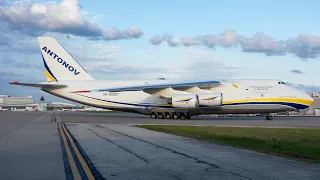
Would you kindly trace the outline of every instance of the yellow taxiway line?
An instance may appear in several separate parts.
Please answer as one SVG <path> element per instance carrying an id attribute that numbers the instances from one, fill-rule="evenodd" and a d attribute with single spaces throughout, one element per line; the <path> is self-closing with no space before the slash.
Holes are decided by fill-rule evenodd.
<path id="1" fill-rule="evenodd" d="M 59 128 L 63 141 L 63 142 L 67 155 L 69 161 L 73 176 L 75 180 L 82 179 L 78 170 L 75 162 L 70 149 L 69 148 L 67 140 L 64 134 L 61 126 L 62 122 L 59 126 Z"/>
<path id="2" fill-rule="evenodd" d="M 86 162 L 82 156 L 80 152 L 74 142 L 71 136 L 66 128 L 65 124 L 63 123 L 62 122 L 62 127 L 69 140 L 74 151 L 83 169 L 86 174 L 88 179 L 90 180 L 94 180 L 95 179 L 91 171 Z"/>

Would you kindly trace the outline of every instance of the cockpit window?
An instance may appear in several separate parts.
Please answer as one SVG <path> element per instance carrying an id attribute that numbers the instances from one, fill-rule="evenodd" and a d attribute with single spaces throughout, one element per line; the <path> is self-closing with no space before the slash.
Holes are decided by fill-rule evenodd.
<path id="1" fill-rule="evenodd" d="M 285 84 L 285 83 L 281 81 L 282 82 L 278 82 L 278 84 Z"/>

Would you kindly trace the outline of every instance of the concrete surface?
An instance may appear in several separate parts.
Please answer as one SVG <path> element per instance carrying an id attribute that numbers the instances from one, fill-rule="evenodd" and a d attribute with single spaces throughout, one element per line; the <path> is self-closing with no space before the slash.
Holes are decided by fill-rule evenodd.
<path id="1" fill-rule="evenodd" d="M 320 165 L 311 165 L 280 158 L 272 156 L 210 143 L 201 142 L 196 140 L 143 129 L 125 125 L 118 125 L 106 124 L 98 125 L 77 123 L 67 125 L 71 132 L 76 138 L 84 149 L 91 160 L 103 176 L 107 179 L 182 179 L 190 180 L 195 179 L 299 179 L 315 180 L 320 178 Z"/>
<path id="2" fill-rule="evenodd" d="M 0 115 L 0 179 L 11 180 L 22 179 L 26 180 L 28 179 L 32 180 L 39 179 L 65 179 L 65 174 L 59 137 L 56 123 L 51 122 L 52 112 L 45 113 L 41 112 L 1 112 Z"/>

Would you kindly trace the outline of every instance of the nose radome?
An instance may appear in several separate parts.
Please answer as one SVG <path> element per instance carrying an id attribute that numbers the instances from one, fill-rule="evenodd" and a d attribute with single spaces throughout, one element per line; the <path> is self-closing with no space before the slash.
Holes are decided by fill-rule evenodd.
<path id="1" fill-rule="evenodd" d="M 303 94 L 303 98 L 308 101 L 308 105 L 312 105 L 314 101 L 314 98 L 309 95 L 310 94 L 304 93 Z"/>

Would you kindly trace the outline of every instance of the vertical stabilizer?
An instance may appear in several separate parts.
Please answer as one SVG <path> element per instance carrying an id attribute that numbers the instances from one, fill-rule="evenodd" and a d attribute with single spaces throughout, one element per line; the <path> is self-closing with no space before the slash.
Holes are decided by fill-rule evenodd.
<path id="1" fill-rule="evenodd" d="M 94 79 L 76 60 L 59 44 L 57 40 L 51 37 L 38 37 L 39 42 L 46 74 L 47 80 L 49 81 L 70 80 L 94 80 Z"/>

